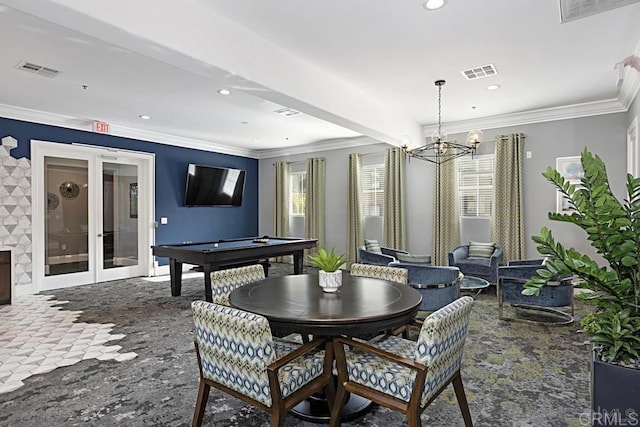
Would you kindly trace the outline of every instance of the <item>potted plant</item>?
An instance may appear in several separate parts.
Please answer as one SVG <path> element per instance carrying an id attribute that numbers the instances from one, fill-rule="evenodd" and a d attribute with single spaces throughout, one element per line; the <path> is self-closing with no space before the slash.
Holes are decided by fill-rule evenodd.
<path id="1" fill-rule="evenodd" d="M 536 296 L 552 277 L 570 273 L 577 279 L 575 287 L 590 290 L 575 296 L 594 306 L 594 311 L 582 320 L 582 325 L 593 346 L 591 391 L 594 414 L 606 421 L 617 417 L 622 422 L 632 417 L 637 421 L 640 416 L 640 179 L 628 174 L 626 182 L 627 198 L 622 204 L 611 192 L 604 162 L 585 148 L 580 157 L 584 172 L 580 186 L 574 186 L 557 171 L 550 167 L 543 174 L 569 201 L 574 211 L 565 214 L 549 213 L 549 219 L 574 224 L 586 232 L 589 243 L 604 259 L 608 265 L 601 266 L 589 257 L 572 248 L 566 248 L 554 239 L 551 231 L 545 227 L 538 236 L 533 237 L 538 251 L 549 259 L 526 284 L 522 294 Z"/>
<path id="2" fill-rule="evenodd" d="M 328 251 L 322 247 L 315 256 L 309 256 L 309 260 L 311 265 L 319 268 L 319 284 L 322 288 L 324 292 L 337 292 L 342 283 L 342 272 L 339 268 L 346 263 L 346 259 L 343 254 L 335 254 L 335 247 Z"/>

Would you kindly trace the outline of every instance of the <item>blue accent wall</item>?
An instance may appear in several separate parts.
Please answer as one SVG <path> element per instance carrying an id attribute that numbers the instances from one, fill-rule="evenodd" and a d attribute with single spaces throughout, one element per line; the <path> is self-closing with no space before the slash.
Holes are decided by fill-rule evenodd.
<path id="1" fill-rule="evenodd" d="M 11 136 L 18 140 L 18 147 L 10 151 L 14 158 L 30 157 L 30 143 L 32 139 L 66 144 L 78 143 L 131 150 L 155 154 L 155 213 L 158 224 L 156 231 L 156 244 L 207 241 L 229 238 L 255 236 L 258 232 L 258 160 L 242 157 L 144 141 L 10 119 L 0 117 L 0 138 Z M 242 169 L 247 170 L 242 207 L 184 207 L 183 203 L 188 163 Z M 168 217 L 168 224 L 160 225 L 160 217 Z M 167 259 L 159 259 L 161 264 L 167 264 Z"/>

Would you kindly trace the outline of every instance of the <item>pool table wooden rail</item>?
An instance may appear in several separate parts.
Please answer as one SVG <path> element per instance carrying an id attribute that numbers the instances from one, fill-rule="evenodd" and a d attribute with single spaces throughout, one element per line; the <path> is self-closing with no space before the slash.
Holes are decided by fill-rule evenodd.
<path id="1" fill-rule="evenodd" d="M 153 256 L 169 257 L 172 296 L 179 296 L 181 292 L 182 264 L 185 263 L 199 266 L 204 274 L 206 301 L 212 301 L 211 282 L 210 276 L 212 271 L 256 262 L 260 262 L 265 268 L 265 274 L 268 274 L 268 259 L 277 256 L 293 255 L 294 261 L 294 274 L 301 274 L 303 269 L 304 250 L 313 248 L 318 243 L 316 239 L 269 237 L 267 243 L 254 242 L 254 239 L 261 239 L 265 237 L 252 237 L 237 239 L 228 239 L 211 242 L 189 243 L 158 245 L 152 246 Z"/>

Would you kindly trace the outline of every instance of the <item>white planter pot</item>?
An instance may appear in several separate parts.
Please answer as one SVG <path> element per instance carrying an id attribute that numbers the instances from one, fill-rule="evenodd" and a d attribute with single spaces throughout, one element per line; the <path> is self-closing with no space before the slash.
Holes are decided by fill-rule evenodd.
<path id="1" fill-rule="evenodd" d="M 333 272 L 328 272 L 321 270 L 318 271 L 319 277 L 319 285 L 325 293 L 326 292 L 333 293 L 338 291 L 342 284 L 342 271 L 340 270 Z"/>

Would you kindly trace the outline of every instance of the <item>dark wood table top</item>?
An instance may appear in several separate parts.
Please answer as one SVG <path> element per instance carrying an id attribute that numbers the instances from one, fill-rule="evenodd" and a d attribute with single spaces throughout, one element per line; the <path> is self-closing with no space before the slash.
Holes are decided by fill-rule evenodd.
<path id="1" fill-rule="evenodd" d="M 411 321 L 419 309 L 422 298 L 420 293 L 408 286 L 378 279 L 350 276 L 346 271 L 343 275 L 343 284 L 338 293 L 326 293 L 319 287 L 317 275 L 298 275 L 273 277 L 237 288 L 230 294 L 230 306 L 262 315 L 268 319 L 272 327 L 278 330 L 326 336 L 367 334 L 398 327 Z"/>

